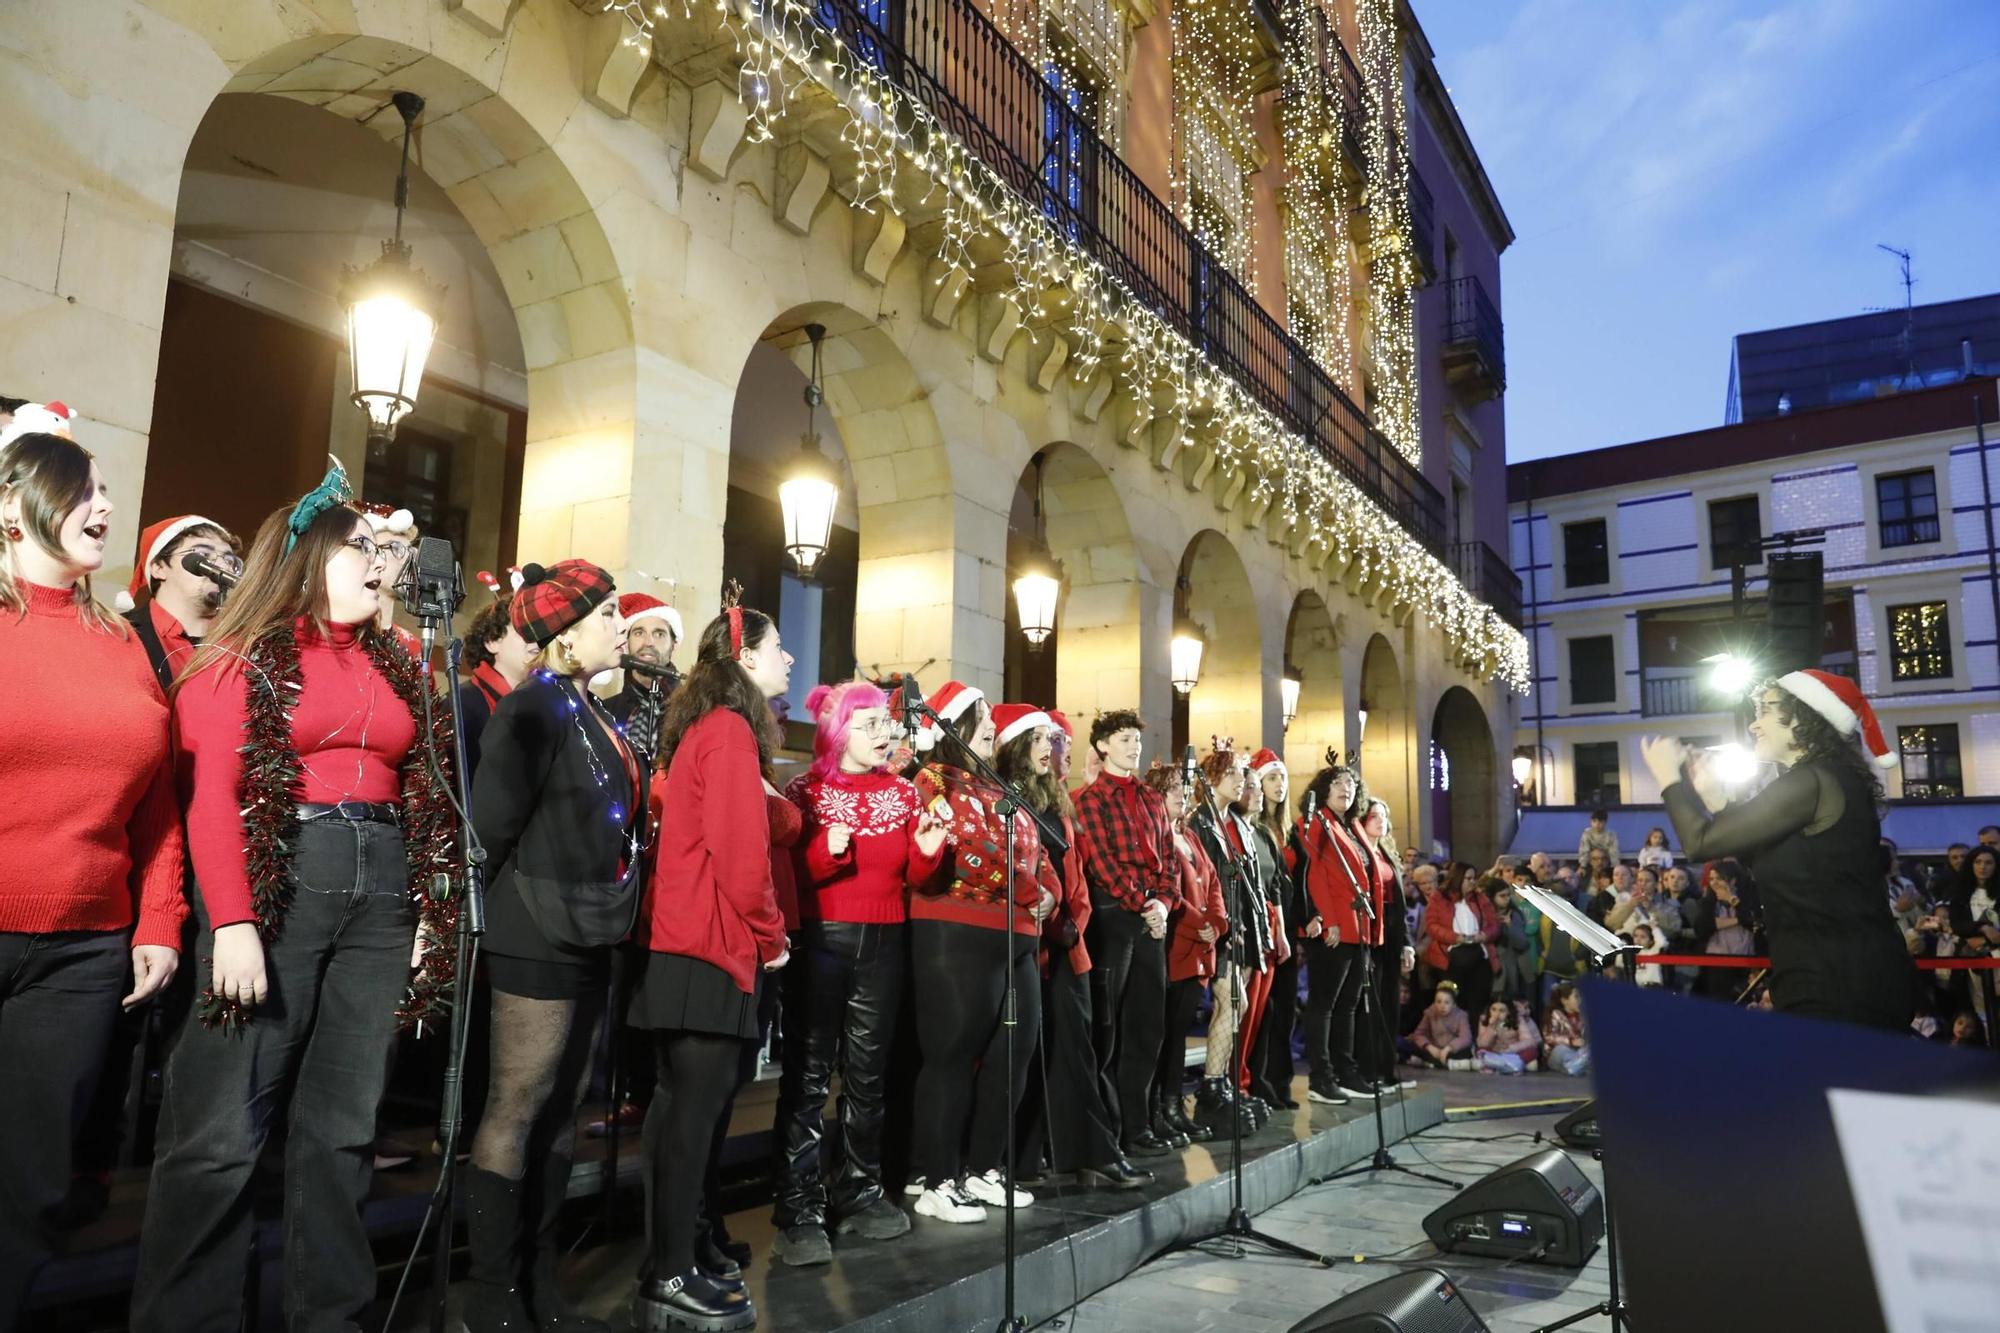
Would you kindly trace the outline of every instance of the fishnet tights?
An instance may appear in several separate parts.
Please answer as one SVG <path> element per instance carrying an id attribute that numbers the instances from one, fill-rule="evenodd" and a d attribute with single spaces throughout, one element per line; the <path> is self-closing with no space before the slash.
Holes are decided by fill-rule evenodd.
<path id="1" fill-rule="evenodd" d="M 492 994 L 490 1078 L 487 1104 L 473 1144 L 472 1161 L 477 1168 L 517 1181 L 525 1177 L 529 1164 L 550 1155 L 571 1156 L 576 1113 L 583 1097 L 592 1053 L 592 1038 L 603 1007 L 602 991 L 574 1000 L 533 999 L 496 990 Z"/>

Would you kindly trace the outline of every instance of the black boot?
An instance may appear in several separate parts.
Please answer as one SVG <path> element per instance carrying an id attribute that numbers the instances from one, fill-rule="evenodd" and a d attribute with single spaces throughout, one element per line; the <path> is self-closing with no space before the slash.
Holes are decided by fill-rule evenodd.
<path id="1" fill-rule="evenodd" d="M 525 1303 L 523 1184 L 478 1168 L 467 1168 L 464 1179 L 470 1259 L 468 1291 L 461 1315 L 466 1333 L 536 1333 L 536 1325 Z"/>
<path id="2" fill-rule="evenodd" d="M 1213 1138 L 1213 1131 L 1188 1116 L 1184 1099 L 1179 1090 L 1175 1089 L 1165 1095 L 1164 1104 L 1166 1120 L 1173 1128 L 1192 1142 L 1206 1142 Z"/>
<path id="3" fill-rule="evenodd" d="M 1149 1125 L 1155 1137 L 1166 1143 L 1171 1149 L 1178 1150 L 1189 1146 L 1190 1139 L 1173 1125 L 1167 1116 L 1164 1095 L 1156 1089 L 1151 1096 Z"/>
<path id="4" fill-rule="evenodd" d="M 720 1289 L 697 1270 L 663 1279 L 642 1271 L 633 1311 L 633 1325 L 644 1333 L 665 1333 L 692 1328 L 707 1333 L 718 1333 L 753 1328 L 757 1320 L 754 1304 L 745 1296 Z"/>
<path id="5" fill-rule="evenodd" d="M 527 1287 L 528 1304 L 538 1333 L 613 1333 L 610 1325 L 573 1309 L 562 1297 L 555 1272 L 558 1249 L 557 1228 L 571 1173 L 572 1158 L 552 1153 L 543 1160 L 537 1191 L 538 1219 L 533 1237 Z"/>

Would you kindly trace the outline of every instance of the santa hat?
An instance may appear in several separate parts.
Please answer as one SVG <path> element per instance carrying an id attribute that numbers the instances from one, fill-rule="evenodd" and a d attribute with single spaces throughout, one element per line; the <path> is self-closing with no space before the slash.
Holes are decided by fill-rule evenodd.
<path id="1" fill-rule="evenodd" d="M 127 587 L 114 597 L 114 606 L 121 612 L 133 610 L 138 593 L 149 586 L 148 570 L 172 545 L 179 537 L 196 528 L 207 527 L 221 529 L 222 525 L 199 515 L 184 515 L 158 521 L 142 530 L 138 550 L 139 556 Z"/>
<path id="2" fill-rule="evenodd" d="M 386 504 L 372 503 L 362 505 L 363 515 L 370 525 L 372 533 L 378 536 L 385 532 L 403 533 L 415 531 L 417 526 L 412 513 L 406 508 L 392 508 Z"/>
<path id="3" fill-rule="evenodd" d="M 630 592 L 620 596 L 618 600 L 619 615 L 628 624 L 644 618 L 654 618 L 664 621 L 673 633 L 677 644 L 685 638 L 682 618 L 677 610 L 657 597 L 641 592 Z"/>
<path id="4" fill-rule="evenodd" d="M 1280 772 L 1288 772 L 1284 760 L 1269 748 L 1261 748 L 1252 755 L 1249 762 L 1249 776 L 1253 782 L 1261 783 L 1265 775 L 1274 769 Z"/>
<path id="5" fill-rule="evenodd" d="M 1054 726 L 1053 720 L 1048 712 L 1032 705 L 1005 703 L 993 707 L 993 716 L 996 729 L 996 746 L 1001 746 L 1034 729 Z"/>
<path id="6" fill-rule="evenodd" d="M 935 724 L 927 718 L 919 728 L 917 738 L 917 748 L 921 753 L 934 749 L 942 738 L 938 723 L 948 724 L 954 722 L 985 698 L 982 691 L 961 682 L 951 680 L 933 693 L 925 702 L 938 719 Z"/>
<path id="7" fill-rule="evenodd" d="M 31 433 L 49 433 L 68 439 L 73 438 L 72 431 L 75 413 L 62 402 L 53 401 L 46 404 L 25 403 L 13 410 L 11 422 L 0 430 L 0 447 L 4 447 L 19 436 Z"/>
<path id="8" fill-rule="evenodd" d="M 1775 684 L 1815 711 L 1844 736 L 1854 736 L 1857 731 L 1873 762 L 1883 769 L 1895 768 L 1899 761 L 1896 749 L 1887 742 L 1872 707 L 1856 683 L 1841 675 L 1814 669 L 1801 669 L 1780 676 Z"/>
<path id="9" fill-rule="evenodd" d="M 1049 708 L 1047 712 L 1051 724 L 1061 729 L 1069 738 L 1073 742 L 1075 738 L 1075 729 L 1073 725 L 1062 711 Z"/>

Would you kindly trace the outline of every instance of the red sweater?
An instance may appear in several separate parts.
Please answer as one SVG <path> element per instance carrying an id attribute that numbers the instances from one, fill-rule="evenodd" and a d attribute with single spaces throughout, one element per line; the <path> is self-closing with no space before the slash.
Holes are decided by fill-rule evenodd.
<path id="1" fill-rule="evenodd" d="M 1176 850 L 1182 877 L 1181 900 L 1183 904 L 1172 919 L 1168 941 L 1168 980 L 1172 982 L 1193 978 L 1212 977 L 1216 972 L 1217 942 L 1200 940 L 1199 931 L 1205 926 L 1215 927 L 1218 941 L 1228 931 L 1229 923 L 1220 879 L 1200 842 L 1191 836 L 1187 840 L 1192 855 Z"/>
<path id="2" fill-rule="evenodd" d="M 647 892 L 647 938 L 651 951 L 697 957 L 725 971 L 743 993 L 754 992 L 757 968 L 784 955 L 789 945 L 773 882 L 773 828 L 756 742 L 748 723 L 732 710 L 717 707 L 695 722 L 683 735 L 666 772 L 655 776 L 651 790 L 659 831 Z"/>
<path id="3" fill-rule="evenodd" d="M 948 921 L 994 929 L 1003 928 L 999 906 L 1005 891 L 1005 827 L 991 808 L 999 793 L 959 769 L 933 763 L 920 771 L 914 781 L 920 798 L 946 825 L 952 852 L 910 903 L 910 918 Z M 1021 810 L 1015 813 L 1015 874 L 1012 930 L 1034 937 L 1041 932 L 1031 913 L 1045 890 L 1060 899 L 1063 893 L 1031 817 Z"/>
<path id="4" fill-rule="evenodd" d="M 27 607 L 23 617 L 0 613 L 0 695 L 5 697 L 7 722 L 0 726 L 0 772 L 6 775 L 6 800 L 0 804 L 0 932 L 118 931 L 135 925 L 133 944 L 179 947 L 187 906 L 183 892 L 184 843 L 170 778 L 167 707 L 145 651 L 136 638 L 84 625 L 70 589 L 49 589 L 19 582 Z"/>
<path id="5" fill-rule="evenodd" d="M 1075 941 L 1066 951 L 1071 972 L 1079 977 L 1086 974 L 1093 968 L 1085 936 L 1093 910 L 1077 830 L 1073 820 L 1050 810 L 1049 819 L 1061 818 L 1069 845 L 1057 870 L 1061 902 L 1044 923 L 1039 963 L 1044 975 L 1048 975 L 1050 952 L 1059 946 L 1066 926 L 1074 925 Z"/>
<path id="6" fill-rule="evenodd" d="M 804 773 L 787 785 L 787 795 L 804 815 L 803 870 L 799 914 L 806 919 L 868 924 L 900 923 L 906 920 L 908 889 L 929 880 L 943 860 L 944 849 L 927 856 L 916 845 L 914 836 L 919 817 L 916 788 L 911 782 L 886 771 L 850 775 L 836 770 L 822 779 Z M 852 836 L 838 856 L 828 849 L 828 829 L 836 824 L 847 828 Z"/>
<path id="7" fill-rule="evenodd" d="M 330 626 L 326 638 L 306 619 L 296 629 L 302 688 L 291 714 L 291 731 L 303 772 L 293 794 L 299 802 L 334 803 L 343 800 L 387 804 L 401 801 L 401 767 L 417 737 L 417 724 L 387 679 L 374 668 L 355 626 Z M 172 707 L 176 773 L 196 881 L 213 928 L 256 920 L 246 864 L 240 786 L 249 687 L 247 662 L 232 655 L 178 684 Z"/>

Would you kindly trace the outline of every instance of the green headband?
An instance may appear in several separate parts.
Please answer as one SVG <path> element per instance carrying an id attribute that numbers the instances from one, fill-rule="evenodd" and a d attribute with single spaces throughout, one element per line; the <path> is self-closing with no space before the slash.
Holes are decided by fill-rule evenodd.
<path id="1" fill-rule="evenodd" d="M 354 497 L 346 470 L 337 457 L 329 455 L 329 467 L 321 482 L 298 501 L 287 520 L 288 531 L 283 553 L 288 555 L 316 519 L 328 510 L 348 502 Z"/>

